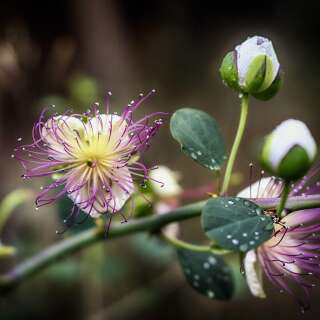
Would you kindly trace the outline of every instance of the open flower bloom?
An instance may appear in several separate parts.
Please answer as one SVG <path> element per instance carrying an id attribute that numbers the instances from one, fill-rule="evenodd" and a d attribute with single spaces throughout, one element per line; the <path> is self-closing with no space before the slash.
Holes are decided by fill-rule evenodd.
<path id="1" fill-rule="evenodd" d="M 149 169 L 143 164 L 138 161 L 140 155 L 149 145 L 150 140 L 155 134 L 163 122 L 161 118 L 151 122 L 152 117 L 164 115 L 160 112 L 148 115 L 137 121 L 133 120 L 132 114 L 153 91 L 149 95 L 145 96 L 141 95 L 137 101 L 132 101 L 123 111 L 121 115 L 109 113 L 109 105 L 107 101 L 105 114 L 101 114 L 97 108 L 98 104 L 95 104 L 94 110 L 83 114 L 74 114 L 54 115 L 46 119 L 44 111 L 34 126 L 32 131 L 33 143 L 17 147 L 13 156 L 20 161 L 25 170 L 24 178 L 42 177 L 58 174 L 58 178 L 48 186 L 44 187 L 36 200 L 36 207 L 51 203 L 66 194 L 75 204 L 72 214 L 76 214 L 80 209 L 94 217 L 107 212 L 114 213 L 120 210 L 134 191 L 134 178 L 138 177 L 146 181 L 149 177 Z"/>
<path id="2" fill-rule="evenodd" d="M 262 271 L 271 282 L 282 291 L 285 291 L 296 297 L 303 310 L 308 307 L 308 301 L 309 289 L 315 286 L 314 279 L 320 277 L 320 227 L 319 223 L 320 217 L 320 208 L 314 208 L 290 212 L 287 209 L 287 214 L 279 221 L 274 221 L 274 232 L 272 238 L 265 242 L 256 250 L 252 250 L 247 253 L 243 261 L 247 282 L 250 290 L 252 294 L 258 297 L 266 297 L 262 285 Z M 281 180 L 272 177 L 262 179 L 240 193 L 240 197 L 251 198 L 254 202 L 263 198 L 271 198 L 280 197 L 283 186 Z M 312 179 L 318 170 L 316 169 L 310 172 L 309 176 L 305 177 L 295 185 L 294 184 L 290 197 L 294 196 L 311 197 L 316 194 L 320 194 L 320 183 L 316 182 L 312 183 Z M 266 212 L 266 214 L 272 214 L 272 212 Z"/>

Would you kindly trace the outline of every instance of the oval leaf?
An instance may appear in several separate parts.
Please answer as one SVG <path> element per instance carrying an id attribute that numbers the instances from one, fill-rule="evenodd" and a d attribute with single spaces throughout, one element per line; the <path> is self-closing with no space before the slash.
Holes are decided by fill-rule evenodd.
<path id="1" fill-rule="evenodd" d="M 202 226 L 207 235 L 210 239 L 214 240 L 222 247 L 229 250 L 233 250 L 245 252 L 254 248 L 271 238 L 273 230 L 273 222 L 271 217 L 264 214 L 263 209 L 249 200 L 237 197 L 226 197 L 220 198 L 210 199 L 203 208 L 201 220 L 202 220 Z"/>
<path id="2" fill-rule="evenodd" d="M 208 114 L 199 110 L 188 108 L 184 108 L 175 112 L 171 118 L 170 123 L 170 128 L 172 136 L 179 142 L 184 153 L 203 166 L 211 170 L 220 170 L 223 163 L 226 158 L 225 151 L 225 147 L 222 135 L 216 121 Z"/>
<path id="3" fill-rule="evenodd" d="M 178 249 L 177 253 L 180 264 L 187 281 L 195 290 L 211 299 L 226 300 L 232 297 L 234 290 L 234 282 L 232 273 L 228 266 L 220 256 L 216 256 L 209 252 L 196 252 L 184 249 Z"/>

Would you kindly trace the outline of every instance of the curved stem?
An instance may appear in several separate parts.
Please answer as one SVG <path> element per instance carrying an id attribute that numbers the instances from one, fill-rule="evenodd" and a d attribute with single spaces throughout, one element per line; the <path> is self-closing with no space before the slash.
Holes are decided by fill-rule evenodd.
<path id="1" fill-rule="evenodd" d="M 13 288 L 24 280 L 49 266 L 60 259 L 67 255 L 75 252 L 92 244 L 102 240 L 107 241 L 111 239 L 145 231 L 154 232 L 159 230 L 164 226 L 172 222 L 186 220 L 200 215 L 202 208 L 207 201 L 202 201 L 181 207 L 162 215 L 155 215 L 135 220 L 132 220 L 127 223 L 113 225 L 106 238 L 104 229 L 100 227 L 95 227 L 77 234 L 61 241 L 45 249 L 41 252 L 29 258 L 24 262 L 21 263 L 5 274 L 0 276 L 0 291 L 4 292 L 9 289 Z"/>
<path id="2" fill-rule="evenodd" d="M 129 221 L 128 223 L 113 225 L 106 239 L 105 232 L 101 227 L 95 227 L 77 234 L 52 245 L 41 252 L 29 258 L 4 274 L 0 276 L 0 292 L 4 292 L 9 289 L 13 288 L 29 277 L 46 268 L 67 255 L 78 251 L 100 241 L 107 241 L 111 239 L 128 235 L 140 232 L 154 232 L 159 230 L 166 225 L 170 223 L 190 219 L 199 216 L 206 201 L 202 201 L 181 207 L 162 215 L 155 215 L 144 218 Z M 296 210 L 310 208 L 320 207 L 320 195 L 315 195 L 311 196 L 304 196 L 290 197 L 286 204 L 286 208 L 290 210 Z M 281 200 L 277 198 L 271 199 L 260 199 L 252 200 L 259 204 L 262 208 L 268 209 L 277 207 Z"/>
<path id="3" fill-rule="evenodd" d="M 248 94 L 243 94 L 241 100 L 241 111 L 239 123 L 237 131 L 233 145 L 231 151 L 228 161 L 226 169 L 223 183 L 222 187 L 221 192 L 222 195 L 226 194 L 228 190 L 233 169 L 234 164 L 239 148 L 244 132 L 246 125 L 248 113 L 248 98 L 249 100 Z"/>
<path id="4" fill-rule="evenodd" d="M 164 234 L 162 234 L 161 237 L 164 241 L 177 248 L 185 249 L 197 252 L 207 252 L 211 251 L 211 247 L 209 246 L 201 245 L 197 245 L 186 242 L 175 238 L 169 237 Z"/>
<path id="5" fill-rule="evenodd" d="M 277 213 L 278 217 L 281 217 L 281 215 L 284 209 L 291 189 L 290 185 L 292 184 L 289 182 L 285 182 L 283 192 L 282 190 L 281 198 L 280 202 L 277 208 Z"/>

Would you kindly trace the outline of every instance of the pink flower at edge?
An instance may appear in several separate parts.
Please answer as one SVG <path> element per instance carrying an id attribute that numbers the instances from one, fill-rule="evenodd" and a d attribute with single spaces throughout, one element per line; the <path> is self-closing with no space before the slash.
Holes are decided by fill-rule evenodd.
<path id="1" fill-rule="evenodd" d="M 274 223 L 274 232 L 272 238 L 267 241 L 255 250 L 247 252 L 244 259 L 244 268 L 249 288 L 253 295 L 260 297 L 265 297 L 265 294 L 262 283 L 261 270 L 266 276 L 266 278 L 282 292 L 284 291 L 290 294 L 296 298 L 303 311 L 309 308 L 309 301 L 310 289 L 316 286 L 315 282 L 320 276 L 320 208 L 314 208 L 291 212 L 287 210 L 287 214 L 279 221 Z M 276 178 L 272 177 L 262 179 L 238 194 L 239 197 L 249 198 L 253 201 L 258 201 L 264 198 L 276 198 L 280 197 L 283 186 L 282 181 Z M 308 197 L 316 194 L 320 194 L 320 183 L 312 181 L 319 171 L 317 167 L 309 172 L 309 174 L 293 186 L 290 196 L 299 196 Z"/>

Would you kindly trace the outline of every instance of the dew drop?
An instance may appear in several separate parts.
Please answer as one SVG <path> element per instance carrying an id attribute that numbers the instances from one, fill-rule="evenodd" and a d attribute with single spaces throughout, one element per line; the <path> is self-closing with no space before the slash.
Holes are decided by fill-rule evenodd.
<path id="1" fill-rule="evenodd" d="M 213 265 L 216 264 L 217 260 L 212 256 L 211 255 L 208 259 L 209 263 Z"/>
<path id="2" fill-rule="evenodd" d="M 247 244 L 243 244 L 239 246 L 240 251 L 244 252 L 248 250 L 248 245 Z"/>
<path id="3" fill-rule="evenodd" d="M 232 239 L 232 243 L 235 245 L 238 245 L 239 244 L 239 240 L 235 239 Z"/>
<path id="4" fill-rule="evenodd" d="M 209 269 L 210 268 L 210 264 L 208 262 L 204 262 L 203 267 L 205 269 Z"/>

